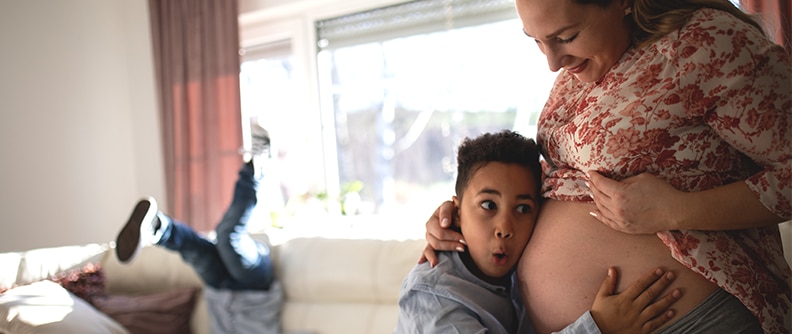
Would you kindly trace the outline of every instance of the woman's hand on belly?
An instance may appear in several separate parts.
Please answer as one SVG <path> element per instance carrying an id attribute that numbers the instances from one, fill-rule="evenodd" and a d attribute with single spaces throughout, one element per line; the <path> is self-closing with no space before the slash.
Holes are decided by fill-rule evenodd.
<path id="1" fill-rule="evenodd" d="M 594 171 L 587 172 L 589 179 L 587 183 L 597 208 L 589 213 L 596 219 L 617 231 L 634 234 L 652 234 L 660 231 L 678 229 L 672 215 L 684 206 L 685 193 L 677 190 L 667 182 L 649 173 L 644 173 L 618 181 L 610 179 Z"/>

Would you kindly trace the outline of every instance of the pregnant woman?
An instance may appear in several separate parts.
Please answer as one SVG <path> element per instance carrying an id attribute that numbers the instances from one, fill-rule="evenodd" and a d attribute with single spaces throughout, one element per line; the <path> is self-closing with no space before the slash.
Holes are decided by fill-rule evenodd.
<path id="1" fill-rule="evenodd" d="M 676 316 L 660 333 L 790 333 L 790 269 L 783 256 L 778 224 L 792 217 L 792 71 L 789 55 L 765 36 L 760 26 L 727 0 L 516 0 L 516 7 L 528 39 L 546 55 L 551 70 L 560 72 L 539 119 L 537 140 L 544 154 L 543 203 L 532 238 L 524 252 L 517 270 L 527 311 L 540 333 L 559 330 L 590 307 L 605 268 L 616 266 L 623 272 L 619 282 L 632 282 L 655 265 L 678 274 L 671 288 L 680 288 L 685 296 L 675 304 Z M 436 261 L 434 250 L 463 250 L 462 236 L 448 229 L 454 208 L 452 202 L 444 202 L 427 223 L 427 247 L 422 260 Z"/>

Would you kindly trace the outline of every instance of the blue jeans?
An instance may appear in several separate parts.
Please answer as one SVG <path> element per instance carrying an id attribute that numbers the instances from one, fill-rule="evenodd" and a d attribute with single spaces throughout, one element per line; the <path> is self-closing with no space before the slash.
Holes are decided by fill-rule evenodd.
<path id="1" fill-rule="evenodd" d="M 274 279 L 274 271 L 268 246 L 253 239 L 247 231 L 247 223 L 257 202 L 256 192 L 259 182 L 255 179 L 252 163 L 246 163 L 239 172 L 239 176 L 235 186 L 232 203 L 216 228 L 216 240 L 212 241 L 199 234 L 189 227 L 162 214 L 159 215 L 163 229 L 161 237 L 156 244 L 178 252 L 186 263 L 190 264 L 205 284 L 216 289 L 239 290 L 268 290 Z"/>

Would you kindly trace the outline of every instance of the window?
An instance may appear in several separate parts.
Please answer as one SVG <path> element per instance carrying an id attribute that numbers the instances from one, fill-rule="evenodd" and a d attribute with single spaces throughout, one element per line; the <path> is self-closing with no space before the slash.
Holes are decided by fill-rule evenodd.
<path id="1" fill-rule="evenodd" d="M 454 194 L 456 146 L 466 137 L 503 129 L 513 129 L 534 137 L 536 120 L 556 75 L 547 69 L 546 60 L 533 43 L 524 35 L 511 1 L 427 1 L 413 2 L 317 22 L 319 86 L 323 112 L 332 113 L 336 144 L 333 164 L 338 168 L 337 179 L 341 192 L 356 191 L 354 207 L 345 207 L 345 213 L 390 213 L 416 209 L 428 215 L 442 201 Z"/>
<path id="2" fill-rule="evenodd" d="M 316 116 L 305 105 L 305 93 L 297 77 L 294 69 L 296 61 L 291 46 L 291 40 L 287 39 L 257 45 L 244 49 L 240 74 L 240 81 L 244 142 L 245 146 L 249 146 L 249 122 L 256 122 L 268 131 L 272 140 L 271 159 L 259 187 L 259 203 L 254 214 L 260 215 L 261 219 L 250 220 L 263 226 L 253 226 L 253 229 L 262 228 L 270 224 L 278 224 L 277 219 L 283 215 L 294 215 L 296 208 L 306 214 L 308 210 L 307 202 L 313 205 L 313 212 L 325 212 L 323 205 L 318 201 L 325 188 L 324 174 L 322 166 L 323 158 L 321 139 L 314 130 L 313 122 L 319 123 Z"/>
<path id="3" fill-rule="evenodd" d="M 511 0 L 420 0 L 326 18 L 308 18 L 315 31 L 306 30 L 288 38 L 270 39 L 266 43 L 250 42 L 260 37 L 253 30 L 273 33 L 274 29 L 242 29 L 244 55 L 241 74 L 243 120 L 255 119 L 272 133 L 275 156 L 272 176 L 260 195 L 272 217 L 321 212 L 349 216 L 387 213 L 419 217 L 421 225 L 438 204 L 454 195 L 455 149 L 463 138 L 501 129 L 512 129 L 534 137 L 536 120 L 556 75 L 547 69 L 546 60 L 532 41 L 524 35 Z M 313 45 L 306 49 L 300 40 L 309 37 Z"/>

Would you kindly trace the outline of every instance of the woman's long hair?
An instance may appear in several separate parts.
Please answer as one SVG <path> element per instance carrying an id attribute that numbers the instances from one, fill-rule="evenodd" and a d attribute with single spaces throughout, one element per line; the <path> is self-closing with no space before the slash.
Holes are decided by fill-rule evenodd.
<path id="1" fill-rule="evenodd" d="M 633 44 L 639 47 L 650 44 L 660 39 L 667 34 L 680 29 L 699 8 L 712 8 L 726 12 L 755 27 L 764 34 L 764 30 L 757 20 L 737 7 L 728 0 L 632 0 L 631 22 L 633 30 L 631 36 Z M 580 4 L 592 4 L 604 7 L 608 7 L 613 0 L 574 0 Z"/>

